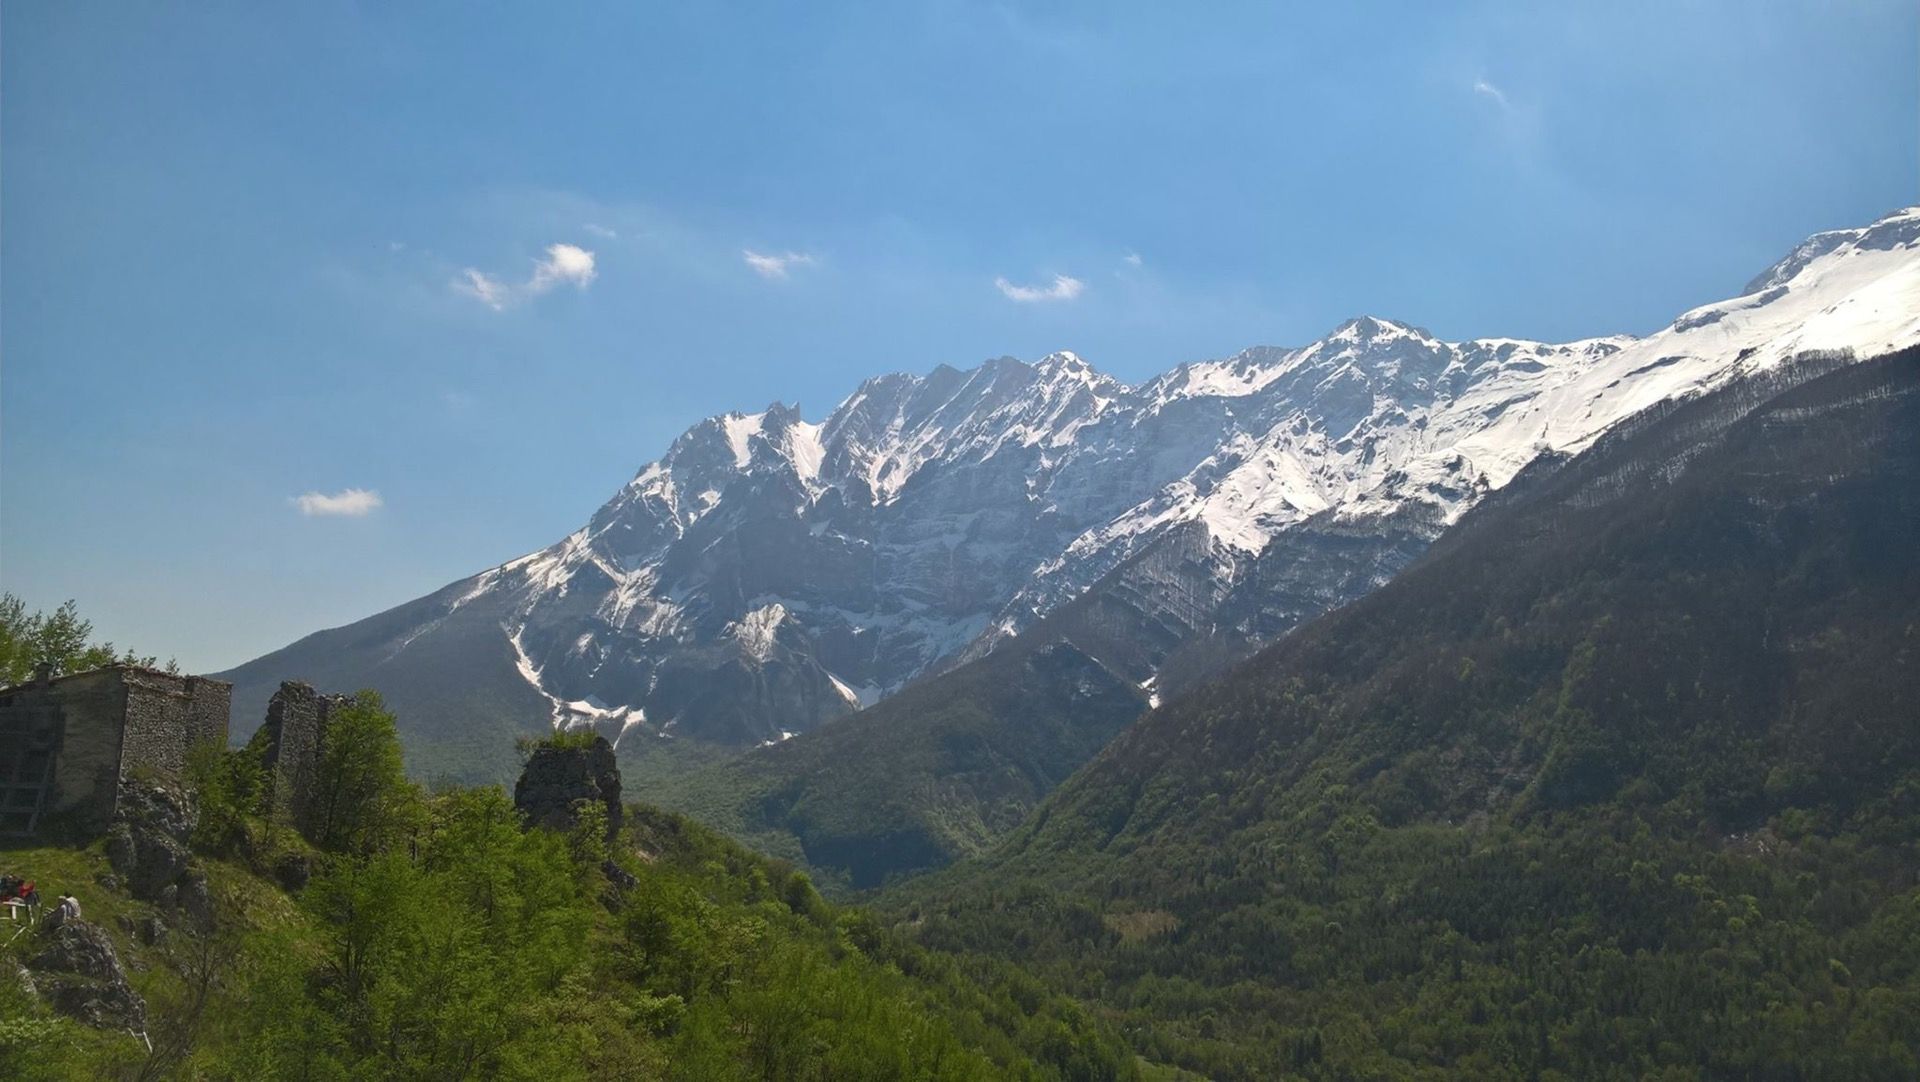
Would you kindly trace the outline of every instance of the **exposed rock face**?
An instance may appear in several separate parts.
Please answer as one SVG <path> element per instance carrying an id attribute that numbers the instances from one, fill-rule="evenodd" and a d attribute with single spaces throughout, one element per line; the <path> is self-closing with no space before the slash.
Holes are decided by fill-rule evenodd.
<path id="1" fill-rule="evenodd" d="M 145 1002 L 131 986 L 112 943 L 101 927 L 79 920 L 64 923 L 47 934 L 45 945 L 27 961 L 35 991 L 57 1010 L 92 1026 L 141 1030 L 145 1025 Z"/>
<path id="2" fill-rule="evenodd" d="M 197 821 L 197 813 L 186 793 L 159 783 L 130 781 L 122 784 L 116 815 L 108 835 L 105 852 L 112 867 L 134 898 L 157 903 L 164 909 L 182 909 L 202 928 L 212 925 L 212 905 L 205 874 L 192 866 L 188 840 Z"/>
<path id="3" fill-rule="evenodd" d="M 537 746 L 525 766 L 514 790 L 514 803 L 529 826 L 563 831 L 570 830 L 577 822 L 576 801 L 597 801 L 606 808 L 608 838 L 615 836 L 622 822 L 621 781 L 612 745 L 603 737 L 595 735 L 589 745 Z"/>
<path id="4" fill-rule="evenodd" d="M 1904 210 L 1873 226 L 1815 239 L 1761 279 L 1759 291 L 1692 310 L 1658 333 L 1555 344 L 1498 338 L 1453 343 L 1410 324 L 1363 316 L 1300 348 L 1254 348 L 1228 359 L 1187 364 L 1129 387 L 1068 353 L 871 379 L 816 423 L 784 404 L 695 424 L 575 531 L 555 544 L 358 623 L 318 634 L 230 673 L 242 704 L 293 671 L 381 690 L 430 752 L 503 724 L 589 725 L 613 739 L 693 738 L 742 745 L 807 731 L 991 648 L 1097 591 L 1084 627 L 1150 647 L 1103 660 L 1143 684 L 1190 642 L 1211 640 L 1226 652 L 1271 638 L 1386 581 L 1456 519 L 1536 461 L 1581 451 L 1634 415 L 1824 351 L 1870 356 L 1920 341 L 1913 297 L 1920 274 L 1920 210 Z"/>

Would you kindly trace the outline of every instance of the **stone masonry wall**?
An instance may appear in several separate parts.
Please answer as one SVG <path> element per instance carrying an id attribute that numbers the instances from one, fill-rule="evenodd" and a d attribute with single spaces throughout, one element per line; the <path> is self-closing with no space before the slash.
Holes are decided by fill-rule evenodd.
<path id="1" fill-rule="evenodd" d="M 38 681 L 0 690 L 0 832 L 21 833 L 32 801 L 41 809 L 35 833 L 89 836 L 105 830 L 115 811 L 121 779 L 136 768 L 177 778 L 185 768 L 189 749 L 201 740 L 225 746 L 230 684 L 129 666 L 115 666 L 46 681 Z M 49 755 L 52 763 L 47 785 L 33 785 Z"/>
<path id="2" fill-rule="evenodd" d="M 270 806 L 273 814 L 283 816 L 305 834 L 312 826 L 314 786 L 317 780 L 327 724 L 332 711 L 349 700 L 343 695 L 322 695 L 307 683 L 285 681 L 270 701 L 262 731 L 267 735 L 263 761 L 271 786 Z"/>
<path id="3" fill-rule="evenodd" d="M 125 689 L 125 723 L 120 770 L 123 776 L 139 768 L 177 779 L 184 775 L 191 748 L 202 742 L 225 748 L 231 685 L 224 682 L 130 668 L 121 670 Z"/>
<path id="4" fill-rule="evenodd" d="M 119 720 L 125 703 L 125 690 L 116 671 L 104 670 L 82 674 L 34 690 L 51 709 L 56 723 L 53 783 L 43 802 L 42 834 L 51 826 L 56 833 L 69 831 L 88 835 L 104 830 L 111 819 L 116 802 L 120 773 L 122 729 Z"/>

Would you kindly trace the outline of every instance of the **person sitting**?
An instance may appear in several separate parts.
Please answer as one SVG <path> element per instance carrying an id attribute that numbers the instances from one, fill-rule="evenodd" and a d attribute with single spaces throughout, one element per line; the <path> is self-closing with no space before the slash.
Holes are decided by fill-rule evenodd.
<path id="1" fill-rule="evenodd" d="M 58 903 L 48 916 L 46 926 L 48 930 L 56 929 L 67 923 L 80 921 L 81 911 L 78 900 L 69 894 L 61 894 L 58 899 Z"/>

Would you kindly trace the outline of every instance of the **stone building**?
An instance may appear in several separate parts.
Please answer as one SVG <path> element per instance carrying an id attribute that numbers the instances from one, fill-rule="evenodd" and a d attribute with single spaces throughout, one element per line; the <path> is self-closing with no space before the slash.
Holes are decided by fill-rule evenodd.
<path id="1" fill-rule="evenodd" d="M 129 665 L 116 665 L 52 679 L 44 669 L 33 681 L 0 690 L 0 836 L 87 836 L 102 833 L 114 817 L 123 780 L 142 771 L 177 778 L 184 772 L 190 750 L 201 742 L 226 747 L 232 686 L 226 682 Z"/>

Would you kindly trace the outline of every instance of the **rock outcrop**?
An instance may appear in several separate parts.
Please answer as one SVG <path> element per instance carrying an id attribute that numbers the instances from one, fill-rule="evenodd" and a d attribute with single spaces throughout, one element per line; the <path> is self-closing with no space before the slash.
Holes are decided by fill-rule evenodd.
<path id="1" fill-rule="evenodd" d="M 134 898 L 155 903 L 165 911 L 183 911 L 200 929 L 210 928 L 213 920 L 212 904 L 205 873 L 193 866 L 188 841 L 197 822 L 197 813 L 188 794 L 159 782 L 123 782 L 115 817 L 107 837 L 106 854 L 114 871 Z"/>
<path id="2" fill-rule="evenodd" d="M 34 990 L 58 1011 L 93 1026 L 144 1030 L 146 1003 L 130 984 L 112 942 L 102 928 L 82 920 L 70 920 L 46 933 L 45 945 L 26 962 Z"/>
<path id="3" fill-rule="evenodd" d="M 621 781 L 613 747 L 604 737 L 594 735 L 589 742 L 568 741 L 537 745 L 526 763 L 514 790 L 514 803 L 529 826 L 564 831 L 572 829 L 577 822 L 576 802 L 584 800 L 597 802 L 606 808 L 607 834 L 610 839 L 617 833 L 622 822 Z"/>

